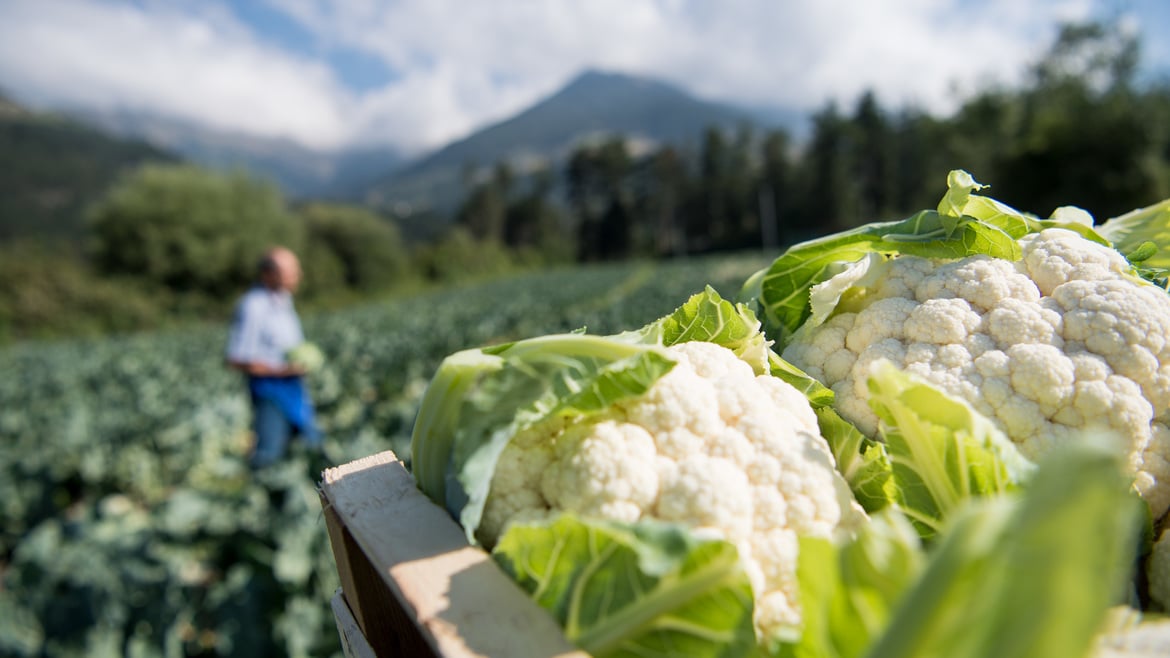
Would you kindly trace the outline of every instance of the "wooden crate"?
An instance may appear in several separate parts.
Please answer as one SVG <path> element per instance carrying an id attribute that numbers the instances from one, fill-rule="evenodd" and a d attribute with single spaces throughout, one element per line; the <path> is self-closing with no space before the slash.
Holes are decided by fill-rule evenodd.
<path id="1" fill-rule="evenodd" d="M 552 617 L 528 598 L 483 550 L 469 545 L 461 528 L 440 508 L 419 492 L 413 479 L 393 453 L 384 452 L 325 471 L 320 491 L 326 522 L 341 582 L 341 595 L 334 600 L 334 611 L 347 653 L 352 656 L 438 656 L 446 658 L 522 656 L 526 658 L 561 656 L 581 658 L 587 655 L 569 644 Z"/>

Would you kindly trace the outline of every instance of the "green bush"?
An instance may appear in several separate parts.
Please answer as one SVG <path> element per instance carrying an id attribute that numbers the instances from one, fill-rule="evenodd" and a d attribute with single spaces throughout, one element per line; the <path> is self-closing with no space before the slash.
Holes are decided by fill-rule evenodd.
<path id="1" fill-rule="evenodd" d="M 30 338 L 132 331 L 159 326 L 163 318 L 162 300 L 166 294 L 152 293 L 139 282 L 121 279 L 106 279 L 96 276 L 80 258 L 69 252 L 34 243 L 18 243 L 0 247 L 0 341 Z"/>
<path id="2" fill-rule="evenodd" d="M 256 261 L 265 248 L 279 243 L 297 249 L 302 241 L 302 228 L 287 211 L 280 193 L 271 185 L 239 173 L 229 174 L 213 172 L 189 165 L 146 165 L 120 181 L 92 211 L 91 224 L 95 263 L 102 273 L 138 277 L 145 281 L 178 292 L 200 292 L 215 295 L 228 294 L 247 284 L 255 275 Z"/>
<path id="3" fill-rule="evenodd" d="M 307 286 L 318 292 L 324 292 L 342 286 L 365 292 L 380 291 L 395 287 L 409 274 L 410 259 L 398 229 L 392 222 L 357 207 L 316 203 L 301 210 L 306 238 L 304 265 Z"/>
<path id="4" fill-rule="evenodd" d="M 500 243 L 490 240 L 478 240 L 465 228 L 457 226 L 447 231 L 438 241 L 422 250 L 419 257 L 419 269 L 425 273 L 429 279 L 441 282 L 465 281 L 474 278 L 494 276 L 505 273 L 515 268 L 512 254 Z"/>

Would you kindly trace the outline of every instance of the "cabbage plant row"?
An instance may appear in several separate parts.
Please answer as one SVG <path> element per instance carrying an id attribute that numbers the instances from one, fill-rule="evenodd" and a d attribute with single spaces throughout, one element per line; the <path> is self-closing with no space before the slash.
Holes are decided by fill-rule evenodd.
<path id="1" fill-rule="evenodd" d="M 321 468 L 391 448 L 405 457 L 411 426 L 427 380 L 444 355 L 470 346 L 581 328 L 603 332 L 644 323 L 667 312 L 707 282 L 731 296 L 747 274 L 767 262 L 763 258 L 739 257 L 658 265 L 632 264 L 570 269 L 418 295 L 412 298 L 304 318 L 307 335 L 324 350 L 327 362 L 311 381 L 327 443 L 326 456 L 310 455 L 296 447 L 284 463 L 253 475 L 246 467 L 248 407 L 240 381 L 222 366 L 223 328 L 213 326 L 100 340 L 22 344 L 0 352 L 0 640 L 0 655 L 30 656 L 333 655 L 341 653 L 328 601 L 338 584 L 315 487 Z"/>

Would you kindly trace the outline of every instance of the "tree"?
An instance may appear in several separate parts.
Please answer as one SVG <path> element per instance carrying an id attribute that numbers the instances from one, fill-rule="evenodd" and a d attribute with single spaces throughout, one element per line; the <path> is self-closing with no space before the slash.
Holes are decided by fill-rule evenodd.
<path id="1" fill-rule="evenodd" d="M 1135 37 L 1115 26 L 1098 23 L 1065 25 L 1051 49 L 1033 68 L 1034 85 L 1022 95 L 1022 114 L 1017 134 L 1002 157 L 997 172 L 996 188 L 1005 201 L 1044 215 L 1059 205 L 1080 205 L 1101 219 L 1162 198 L 1167 193 L 1166 158 L 1168 120 L 1156 102 L 1157 93 L 1139 93 L 1134 82 L 1138 45 Z"/>
<path id="2" fill-rule="evenodd" d="M 821 234 L 850 226 L 856 221 L 859 191 L 851 175 L 853 146 L 848 121 L 841 116 L 835 104 L 830 104 L 813 116 L 813 136 L 803 156 L 802 169 L 802 186 L 804 190 L 800 226 L 809 233 Z"/>
<path id="3" fill-rule="evenodd" d="M 278 243 L 298 248 L 303 236 L 274 186 L 239 173 L 215 173 L 190 165 L 146 165 L 120 181 L 92 211 L 93 259 L 101 272 L 131 276 L 177 291 L 225 295 L 252 280 L 257 260 L 265 248 Z"/>
<path id="4" fill-rule="evenodd" d="M 646 217 L 649 235 L 639 236 L 649 253 L 659 256 L 680 256 L 686 253 L 686 237 L 683 228 L 682 212 L 689 189 L 690 181 L 683 157 L 673 146 L 663 146 L 641 164 L 644 174 L 639 178 L 642 182 L 637 191 L 637 212 Z"/>
<path id="5" fill-rule="evenodd" d="M 761 145 L 761 168 L 758 193 L 760 209 L 761 245 L 767 249 L 773 249 L 779 246 L 785 238 L 786 231 L 782 229 L 788 216 L 787 208 L 790 203 L 790 191 L 792 174 L 789 159 L 789 138 L 786 132 L 779 130 L 768 132 Z"/>
<path id="6" fill-rule="evenodd" d="M 305 271 L 307 282 L 313 282 L 314 266 L 334 269 L 340 276 L 340 283 L 351 289 L 366 292 L 386 289 L 396 286 L 409 271 L 409 256 L 397 227 L 390 221 L 361 208 L 339 205 L 314 203 L 301 210 L 307 238 Z M 323 288 L 328 288 L 328 280 L 324 274 L 318 278 Z M 331 256 L 337 265 L 328 264 Z"/>
<path id="7" fill-rule="evenodd" d="M 853 154 L 855 178 L 859 187 L 859 198 L 858 219 L 864 223 L 880 219 L 889 212 L 894 190 L 894 145 L 890 125 L 873 92 L 868 91 L 860 98 L 852 121 L 855 135 L 855 150 Z"/>
<path id="8" fill-rule="evenodd" d="M 696 189 L 699 199 L 696 205 L 699 212 L 689 215 L 687 227 L 688 245 L 699 251 L 708 251 L 730 234 L 732 224 L 725 187 L 730 172 L 731 150 L 721 130 L 715 127 L 709 127 L 704 131 L 701 151 L 699 157 L 699 181 Z"/>
<path id="9" fill-rule="evenodd" d="M 456 214 L 456 223 L 467 229 L 471 236 L 478 240 L 488 240 L 502 243 L 504 238 L 508 199 L 511 190 L 513 179 L 511 171 L 506 163 L 499 163 L 488 180 L 475 185 Z M 474 177 L 465 173 L 464 180 L 470 182 Z"/>
<path id="10" fill-rule="evenodd" d="M 8 340 L 138 330 L 158 325 L 162 319 L 160 309 L 165 305 L 158 294 L 151 294 L 133 281 L 103 279 L 96 276 L 70 246 L 48 244 L 25 240 L 18 240 L 0 245 L 0 344 Z"/>
<path id="11" fill-rule="evenodd" d="M 449 228 L 440 239 L 425 248 L 420 255 L 419 259 L 422 269 L 430 279 L 442 282 L 455 282 L 499 275 L 513 268 L 511 256 L 500 243 L 493 241 L 478 241 L 464 227 L 456 225 Z"/>
<path id="12" fill-rule="evenodd" d="M 528 191 L 507 206 L 504 227 L 504 242 L 508 247 L 521 252 L 524 256 L 541 263 L 571 261 L 575 250 L 574 242 L 565 229 L 565 220 L 559 208 L 549 200 L 553 184 L 552 173 L 547 169 L 542 169 L 532 174 Z"/>
<path id="13" fill-rule="evenodd" d="M 632 162 L 624 138 L 616 137 L 597 145 L 586 145 L 578 148 L 571 155 L 565 170 L 569 203 L 577 213 L 579 258 L 586 261 L 601 258 L 625 257 L 631 241 L 630 237 L 633 232 L 628 178 L 632 170 Z M 607 240 L 615 241 L 615 245 L 606 245 Z"/>

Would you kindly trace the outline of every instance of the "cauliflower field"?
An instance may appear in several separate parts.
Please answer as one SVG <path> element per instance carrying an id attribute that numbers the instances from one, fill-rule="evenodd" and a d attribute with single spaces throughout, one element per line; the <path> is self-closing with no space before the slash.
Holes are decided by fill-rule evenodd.
<path id="1" fill-rule="evenodd" d="M 323 461 L 296 449 L 283 464 L 253 476 L 246 469 L 248 407 L 242 382 L 222 365 L 224 329 L 211 327 L 101 340 L 16 345 L 0 352 L 0 656 L 341 655 L 328 602 L 338 582 L 315 487 Z M 697 260 L 663 265 L 630 264 L 555 271 L 431 293 L 383 304 L 304 318 L 306 336 L 323 350 L 326 362 L 310 381 L 328 443 L 328 464 L 341 463 L 391 447 L 406 456 L 410 430 L 426 382 L 444 355 L 470 346 L 589 326 L 590 331 L 614 331 L 659 317 L 708 282 L 732 296 L 746 275 L 768 261 L 756 256 Z"/>

